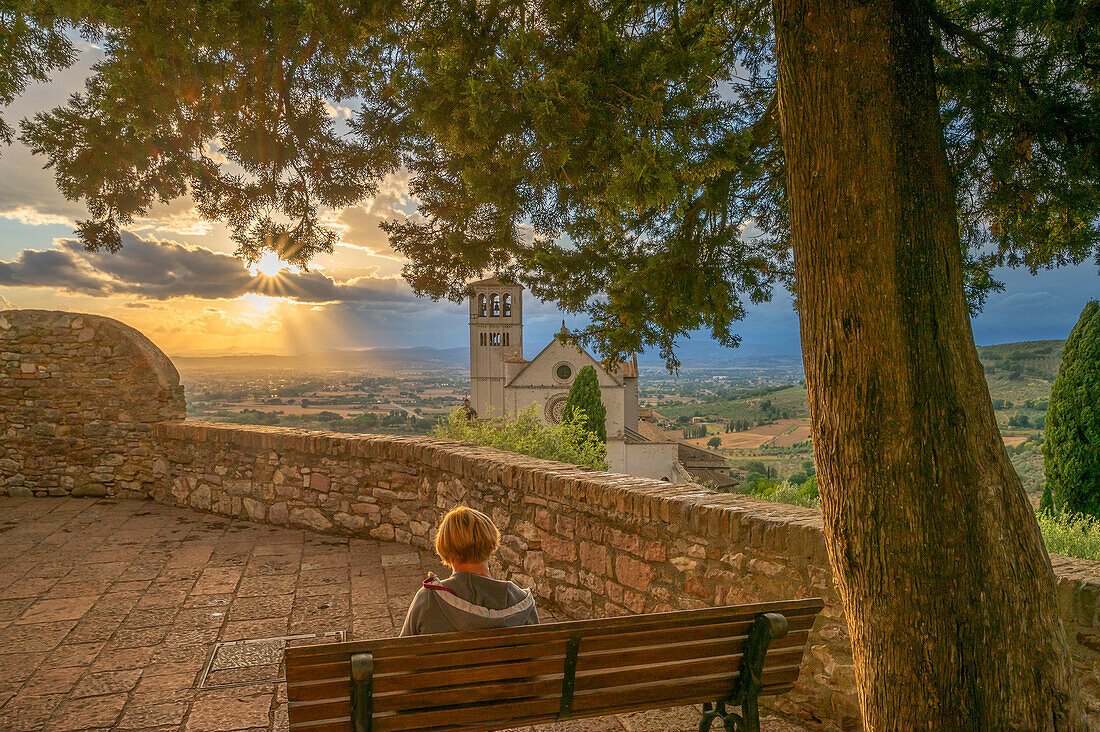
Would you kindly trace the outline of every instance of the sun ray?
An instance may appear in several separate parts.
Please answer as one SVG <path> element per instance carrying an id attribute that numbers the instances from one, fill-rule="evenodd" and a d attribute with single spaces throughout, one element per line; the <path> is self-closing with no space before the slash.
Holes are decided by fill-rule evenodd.
<path id="1" fill-rule="evenodd" d="M 249 266 L 250 273 L 254 276 L 275 277 L 287 267 L 274 252 L 266 252 L 262 257 Z"/>

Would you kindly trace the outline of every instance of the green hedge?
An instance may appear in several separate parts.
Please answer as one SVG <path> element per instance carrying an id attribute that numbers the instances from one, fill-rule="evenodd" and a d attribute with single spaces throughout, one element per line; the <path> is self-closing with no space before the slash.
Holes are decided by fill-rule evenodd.
<path id="1" fill-rule="evenodd" d="M 606 445 L 596 435 L 584 429 L 585 416 L 582 410 L 577 410 L 571 419 L 556 425 L 547 424 L 540 419 L 536 405 L 505 419 L 487 421 L 469 420 L 462 408 L 456 409 L 431 431 L 434 436 L 459 440 L 550 460 L 555 460 L 600 470 L 607 470 Z"/>

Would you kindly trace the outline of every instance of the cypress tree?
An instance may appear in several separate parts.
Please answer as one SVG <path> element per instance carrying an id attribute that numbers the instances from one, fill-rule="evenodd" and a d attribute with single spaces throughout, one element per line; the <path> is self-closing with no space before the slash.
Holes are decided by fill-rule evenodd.
<path id="1" fill-rule="evenodd" d="M 1053 386 L 1046 419 L 1043 451 L 1046 480 L 1052 494 L 1053 505 L 1059 509 L 1100 518 L 1100 304 L 1092 300 L 1085 307 L 1078 322 L 1066 342 L 1057 378 Z"/>
<path id="2" fill-rule="evenodd" d="M 1053 498 L 1049 483 L 1045 483 L 1043 489 L 1038 509 L 1038 513 L 1050 515 L 1054 513 L 1054 507 Z"/>
<path id="3" fill-rule="evenodd" d="M 572 421 L 577 410 L 583 410 L 585 421 L 584 425 L 586 430 L 598 436 L 601 441 L 606 442 L 606 409 L 603 405 L 596 372 L 594 367 L 590 365 L 582 368 L 576 377 L 570 389 L 562 417 L 567 421 Z"/>

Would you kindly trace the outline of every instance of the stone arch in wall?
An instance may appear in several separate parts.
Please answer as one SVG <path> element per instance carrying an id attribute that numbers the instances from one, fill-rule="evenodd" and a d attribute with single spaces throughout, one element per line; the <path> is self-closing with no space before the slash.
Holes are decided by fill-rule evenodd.
<path id="1" fill-rule="evenodd" d="M 155 480 L 153 465 L 157 457 L 151 429 L 155 423 L 185 419 L 184 395 L 177 370 L 165 354 L 139 331 L 116 320 L 102 316 L 46 310 L 0 310 L 0 494 L 21 495 L 129 496 L 148 495 Z"/>

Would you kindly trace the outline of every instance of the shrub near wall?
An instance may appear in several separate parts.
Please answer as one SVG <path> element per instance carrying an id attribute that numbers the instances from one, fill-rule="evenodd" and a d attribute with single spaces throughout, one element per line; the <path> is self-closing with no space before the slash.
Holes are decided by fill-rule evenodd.
<path id="1" fill-rule="evenodd" d="M 497 570 L 579 618 L 817 596 L 827 601 L 811 635 L 796 689 L 771 703 L 781 712 L 810 726 L 838 729 L 858 728 L 859 718 L 849 638 L 827 563 L 820 518 L 813 510 L 589 470 L 442 439 L 303 432 L 284 428 L 243 427 L 186 422 L 158 425 L 155 429 L 161 448 L 155 497 L 161 501 L 273 524 L 399 541 L 427 549 L 436 524 L 445 510 L 462 502 L 491 514 L 503 533 Z M 1055 557 L 1060 603 L 1086 703 L 1093 720 L 1100 727 L 1100 563 Z"/>
<path id="2" fill-rule="evenodd" d="M 14 310 L 0 312 L 0 494 L 101 496 L 112 495 L 147 495 L 152 473 L 154 446 L 150 436 L 151 425 L 160 421 L 183 419 L 185 413 L 183 392 L 176 369 L 165 355 L 141 333 L 112 318 L 54 311 Z"/>

